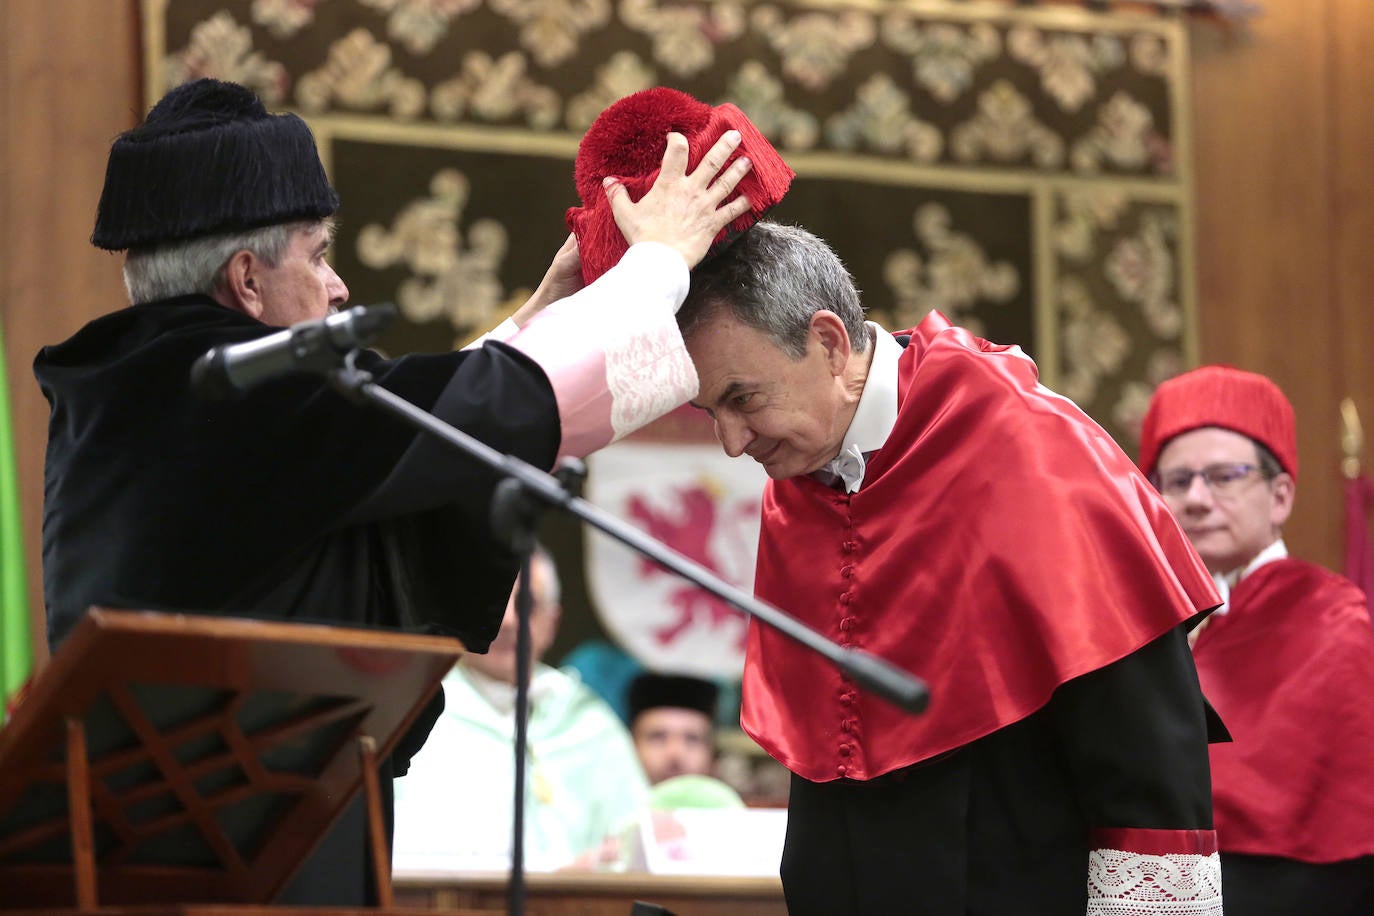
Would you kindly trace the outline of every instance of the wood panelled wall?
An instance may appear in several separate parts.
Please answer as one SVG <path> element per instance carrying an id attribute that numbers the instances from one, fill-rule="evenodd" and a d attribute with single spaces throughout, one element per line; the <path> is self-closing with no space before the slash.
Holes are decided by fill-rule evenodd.
<path id="1" fill-rule="evenodd" d="M 1263 0 L 1263 16 L 1241 31 L 1198 23 L 1192 29 L 1198 293 L 1203 361 L 1228 363 L 1271 376 L 1288 394 L 1297 412 L 1300 467 L 1295 515 L 1285 530 L 1289 546 L 1298 555 L 1340 570 L 1344 548 L 1339 403 L 1352 396 L 1371 433 L 1370 455 L 1374 457 L 1374 373 L 1369 369 L 1374 337 L 1374 173 L 1368 158 L 1374 154 L 1374 4 L 1349 0 Z"/>
<path id="2" fill-rule="evenodd" d="M 113 136 L 136 123 L 143 109 L 137 0 L 0 0 L 0 309 L 13 409 L 24 519 L 27 536 L 30 597 L 34 610 L 34 636 L 39 657 L 46 657 L 40 566 L 41 505 L 48 408 L 32 375 L 31 363 L 39 347 L 64 339 L 91 318 L 125 303 L 119 259 L 89 245 L 95 206 L 103 182 L 105 161 Z"/>
<path id="3" fill-rule="evenodd" d="M 1197 253 L 1203 360 L 1228 362 L 1272 376 L 1288 392 L 1298 411 L 1301 471 L 1297 511 L 1288 531 L 1290 546 L 1300 555 L 1339 569 L 1343 552 L 1338 405 L 1343 396 L 1353 396 L 1374 434 L 1374 374 L 1368 367 L 1374 339 L 1374 155 L 1374 4 L 1358 0 L 1263 0 L 1264 14 L 1241 30 L 1203 21 L 1193 24 L 1193 132 L 1198 210 Z M 64 338 L 87 320 L 123 302 L 118 260 L 87 244 L 110 139 L 136 121 L 142 109 L 137 0 L 5 0 L 0 3 L 0 308 L 14 407 L 37 644 L 42 642 L 39 540 L 47 409 L 29 368 L 38 347 Z"/>

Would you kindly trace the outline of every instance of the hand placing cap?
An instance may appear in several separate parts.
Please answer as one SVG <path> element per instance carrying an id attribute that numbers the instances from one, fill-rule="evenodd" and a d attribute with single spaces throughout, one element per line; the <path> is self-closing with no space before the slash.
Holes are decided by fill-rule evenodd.
<path id="1" fill-rule="evenodd" d="M 752 167 L 738 182 L 727 204 L 738 196 L 748 198 L 749 208 L 731 220 L 716 236 L 713 249 L 749 228 L 784 197 L 794 175 L 777 151 L 737 107 L 728 103 L 712 107 L 678 90 L 660 87 L 632 94 L 611 105 L 595 120 L 580 144 L 575 169 L 575 181 L 583 206 L 568 209 L 567 225 L 577 235 L 584 280 L 588 284 L 617 263 L 629 246 L 617 223 L 604 186 L 605 178 L 617 179 L 631 200 L 637 202 L 653 188 L 665 158 L 670 133 L 679 133 L 687 140 L 686 174 L 693 174 L 727 131 L 737 130 L 741 140 L 722 168 L 728 170 L 739 157 L 748 157 Z"/>

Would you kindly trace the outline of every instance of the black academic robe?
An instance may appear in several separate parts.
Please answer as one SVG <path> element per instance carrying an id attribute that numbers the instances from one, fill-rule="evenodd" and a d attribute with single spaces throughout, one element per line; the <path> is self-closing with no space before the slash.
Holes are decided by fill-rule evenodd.
<path id="1" fill-rule="evenodd" d="M 91 604 L 415 630 L 458 636 L 471 651 L 484 651 L 498 628 L 518 567 L 517 557 L 491 540 L 487 520 L 495 476 L 448 447 L 371 407 L 353 404 L 316 376 L 296 375 L 269 381 L 234 401 L 207 401 L 189 387 L 190 365 L 211 347 L 254 339 L 275 330 L 199 295 L 134 306 L 97 319 L 63 343 L 41 350 L 34 371 L 52 408 L 44 483 L 43 559 L 49 642 L 55 648 Z M 470 351 L 386 360 L 369 351 L 358 360 L 379 384 L 498 449 L 546 469 L 551 466 L 561 441 L 557 406 L 547 376 L 529 357 L 497 342 Z M 370 897 L 360 808 L 355 804 L 305 866 L 283 901 L 350 906 Z M 386 766 L 402 773 L 442 707 L 441 693 Z M 382 780 L 389 810 L 390 772 Z"/>
<path id="2" fill-rule="evenodd" d="M 793 775 L 786 843 L 780 870 L 792 916 L 899 913 L 915 916 L 1070 916 L 1099 910 L 1088 908 L 1090 884 L 1111 900 L 1111 875 L 1105 883 L 1093 851 L 1104 845 L 1099 830 L 1133 826 L 1168 838 L 1188 829 L 1211 832 L 1210 784 L 1206 747 L 1209 728 L 1216 727 L 1205 710 L 1183 629 L 1177 627 L 1121 660 L 1062 685 L 1044 707 L 1023 720 L 940 757 L 866 781 L 842 779 L 818 784 Z M 1185 890 L 1195 890 L 1187 857 L 1176 857 L 1165 873 Z M 1204 909 L 1186 899 L 1156 902 L 1158 913 L 1220 912 L 1220 907 Z M 1132 881 L 1122 867 L 1120 888 Z"/>

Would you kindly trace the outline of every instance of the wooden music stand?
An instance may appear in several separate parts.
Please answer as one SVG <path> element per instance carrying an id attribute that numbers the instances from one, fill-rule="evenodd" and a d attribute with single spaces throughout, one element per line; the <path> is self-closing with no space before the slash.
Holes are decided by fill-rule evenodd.
<path id="1" fill-rule="evenodd" d="M 187 904 L 267 905 L 272 901 L 361 786 L 365 787 L 381 908 L 391 907 L 391 889 L 376 770 L 464 650 L 458 640 L 337 627 L 93 608 L 40 673 L 0 735 L 0 908 L 108 912 L 115 907 L 190 913 Z"/>

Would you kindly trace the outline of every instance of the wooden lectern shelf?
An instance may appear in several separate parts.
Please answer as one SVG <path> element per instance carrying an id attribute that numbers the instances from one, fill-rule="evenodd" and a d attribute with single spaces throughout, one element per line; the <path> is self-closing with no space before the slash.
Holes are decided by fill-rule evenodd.
<path id="1" fill-rule="evenodd" d="M 380 631 L 205 616 L 92 609 L 38 675 L 10 721 L 0 729 L 0 909 L 120 912 L 250 912 L 269 905 L 361 786 L 375 759 L 385 758 L 463 651 L 457 640 Z M 382 874 L 382 903 L 389 903 L 389 874 Z M 371 784 L 372 820 L 382 823 Z"/>

